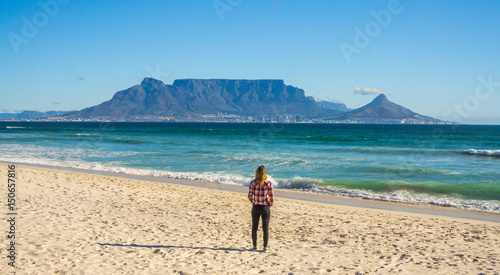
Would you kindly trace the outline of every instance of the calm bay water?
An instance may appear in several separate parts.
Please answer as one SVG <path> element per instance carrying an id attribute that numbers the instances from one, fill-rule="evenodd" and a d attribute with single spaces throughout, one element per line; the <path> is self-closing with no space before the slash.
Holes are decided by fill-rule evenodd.
<path id="1" fill-rule="evenodd" d="M 0 161 L 48 165 L 135 174 L 218 182 L 228 184 L 248 185 L 258 165 L 265 165 L 277 188 L 287 188 L 345 196 L 396 201 L 428 203 L 500 213 L 500 126 L 436 125 L 341 125 L 319 124 L 237 124 L 215 123 L 64 123 L 30 122 L 0 122 Z"/>

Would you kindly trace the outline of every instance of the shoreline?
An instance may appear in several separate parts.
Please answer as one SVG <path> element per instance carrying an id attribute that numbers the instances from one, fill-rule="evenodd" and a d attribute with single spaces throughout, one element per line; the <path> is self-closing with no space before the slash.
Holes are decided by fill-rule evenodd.
<path id="1" fill-rule="evenodd" d="M 270 240 L 271 253 L 262 253 L 262 230 L 258 231 L 258 251 L 251 251 L 251 205 L 247 200 L 246 187 L 212 184 L 208 188 L 200 182 L 166 179 L 162 182 L 149 177 L 81 172 L 17 164 L 15 168 L 3 163 L 0 167 L 0 182 L 7 182 L 9 170 L 15 170 L 16 218 L 15 229 L 16 241 L 14 245 L 15 267 L 9 266 L 6 259 L 0 263 L 0 269 L 21 274 L 50 273 L 73 274 L 335 274 L 343 273 L 378 274 L 479 274 L 498 274 L 500 267 L 498 260 L 500 243 L 500 223 L 495 222 L 382 209 L 318 202 L 315 195 L 312 202 L 297 192 L 278 192 L 271 211 Z M 289 193 L 294 193 L 303 199 L 287 198 Z M 9 239 L 5 236 L 0 239 L 3 245 L 8 244 Z M 0 194 L 4 198 L 7 194 L 6 187 Z M 7 219 L 9 212 L 3 212 L 3 219 Z M 5 220 L 1 226 L 8 226 Z"/>
<path id="2" fill-rule="evenodd" d="M 426 122 L 402 123 L 400 119 L 388 119 L 376 122 L 362 121 L 358 122 L 342 120 L 310 120 L 290 122 L 273 120 L 268 120 L 264 122 L 260 121 L 250 121 L 229 119 L 225 120 L 179 120 L 162 120 L 150 119 L 140 120 L 132 119 L 128 120 L 124 119 L 96 118 L 86 119 L 82 118 L 78 119 L 63 119 L 59 116 L 52 117 L 19 119 L 0 119 L 0 122 L 28 122 L 69 123 L 210 123 L 233 124 L 331 124 L 360 125 L 440 125 L 438 126 L 447 125 L 457 126 L 468 125 L 491 125 L 489 124 L 463 124 L 459 122 L 450 121 L 432 122 Z M 498 126 L 498 124 L 490 124 L 494 126 Z"/>
<path id="3" fill-rule="evenodd" d="M 474 210 L 470 210 L 420 203 L 415 204 L 403 202 L 394 202 L 378 200 L 373 200 L 357 198 L 349 198 L 338 196 L 305 192 L 297 190 L 275 189 L 275 197 L 282 198 L 320 203 L 333 204 L 339 206 L 354 207 L 366 209 L 373 209 L 381 211 L 397 212 L 415 215 L 415 216 L 430 215 L 447 219 L 481 223 L 484 222 L 490 222 L 494 225 L 500 225 L 500 214 L 486 212 Z M 58 170 L 95 175 L 114 177 L 162 183 L 173 184 L 204 188 L 220 190 L 246 194 L 249 187 L 211 182 L 159 177 L 102 171 L 63 167 L 34 164 L 15 163 L 17 162 L 8 163 L 0 161 L 1 164 L 12 164 L 24 166 Z"/>

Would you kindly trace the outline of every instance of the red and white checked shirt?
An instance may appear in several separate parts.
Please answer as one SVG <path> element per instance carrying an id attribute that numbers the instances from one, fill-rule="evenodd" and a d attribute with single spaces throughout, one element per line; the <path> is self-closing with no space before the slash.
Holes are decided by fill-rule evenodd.
<path id="1" fill-rule="evenodd" d="M 263 185 L 261 186 L 254 181 L 252 181 L 249 187 L 249 191 L 248 196 L 249 200 L 254 204 L 252 205 L 268 205 L 272 206 L 274 201 L 274 196 L 272 184 L 269 180 L 265 180 Z"/>

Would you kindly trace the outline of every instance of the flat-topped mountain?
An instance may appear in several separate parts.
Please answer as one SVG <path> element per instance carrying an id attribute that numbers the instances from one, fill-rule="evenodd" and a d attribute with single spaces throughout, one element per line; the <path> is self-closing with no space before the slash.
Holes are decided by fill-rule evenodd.
<path id="1" fill-rule="evenodd" d="M 398 123 L 421 124 L 434 124 L 449 123 L 418 114 L 406 108 L 389 101 L 385 95 L 380 95 L 367 105 L 355 110 L 348 109 L 344 104 L 317 100 L 310 96 L 306 96 L 304 90 L 285 84 L 283 80 L 263 79 L 258 80 L 202 79 L 179 79 L 174 81 L 172 85 L 168 85 L 159 80 L 151 78 L 145 78 L 140 84 L 115 93 L 111 99 L 98 105 L 64 115 L 61 120 L 83 120 L 150 121 L 216 121 L 239 122 L 321 122 L 344 123 Z"/>
<path id="2" fill-rule="evenodd" d="M 362 107 L 343 114 L 334 118 L 334 119 L 348 122 L 367 123 L 416 123 L 420 124 L 435 123 L 443 123 L 443 121 L 430 117 L 421 115 L 412 111 L 411 110 L 388 100 L 385 94 L 380 94 L 370 103 Z"/>
<path id="3" fill-rule="evenodd" d="M 167 85 L 160 81 L 152 78 L 145 78 L 141 84 L 116 93 L 112 99 L 103 103 L 68 115 L 75 118 L 86 118 L 109 117 L 124 118 L 136 116 L 168 116 L 178 118 L 196 117 L 206 115 L 226 114 L 231 115 L 261 117 L 293 116 L 312 117 L 337 115 L 338 111 L 326 109 L 319 106 L 310 98 L 305 96 L 304 90 L 285 84 L 283 80 L 239 80 L 217 79 L 185 79 L 175 80 L 172 85 Z"/>

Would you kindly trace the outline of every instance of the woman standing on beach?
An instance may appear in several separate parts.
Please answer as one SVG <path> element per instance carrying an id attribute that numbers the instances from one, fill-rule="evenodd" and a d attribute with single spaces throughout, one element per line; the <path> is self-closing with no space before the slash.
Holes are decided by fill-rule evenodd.
<path id="1" fill-rule="evenodd" d="M 262 216 L 262 224 L 264 239 L 264 252 L 268 253 L 270 250 L 268 245 L 270 213 L 270 208 L 273 204 L 274 198 L 272 183 L 267 178 L 266 168 L 262 165 L 257 168 L 255 174 L 255 179 L 250 183 L 248 197 L 253 206 L 252 211 L 252 232 L 253 250 L 257 250 L 257 233 L 260 217 Z"/>

